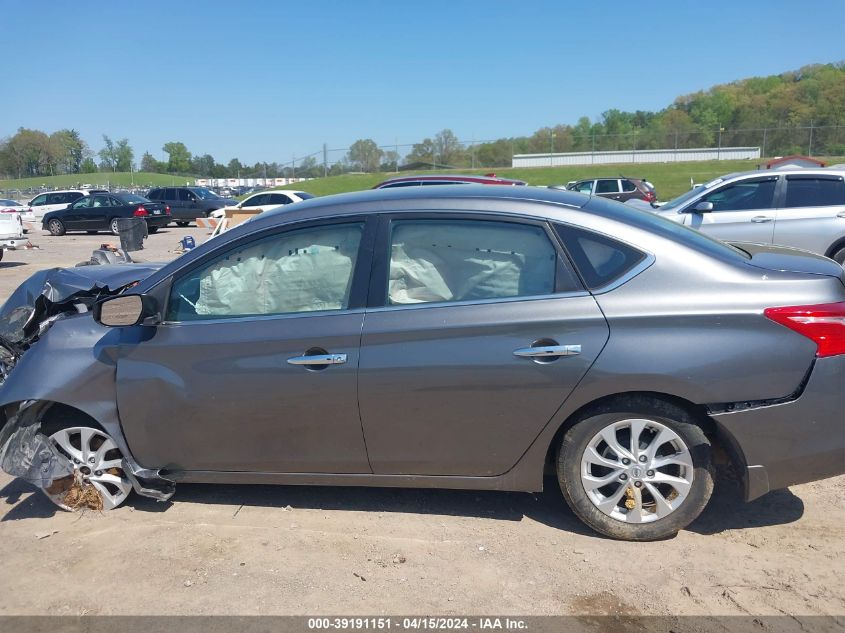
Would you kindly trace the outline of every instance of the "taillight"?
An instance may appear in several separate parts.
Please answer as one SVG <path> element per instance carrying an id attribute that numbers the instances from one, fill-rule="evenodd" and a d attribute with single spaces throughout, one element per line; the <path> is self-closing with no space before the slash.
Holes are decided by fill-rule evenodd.
<path id="1" fill-rule="evenodd" d="M 656 197 L 654 193 L 655 192 L 649 191 L 645 194 L 644 200 L 648 202 L 652 202 L 655 201 Z"/>
<path id="2" fill-rule="evenodd" d="M 148 212 L 147 211 L 143 206 L 140 206 L 134 211 L 133 216 L 138 217 L 143 217 L 148 216 Z"/>
<path id="3" fill-rule="evenodd" d="M 0 213 L 17 213 L 18 211 L 12 208 L 2 208 L 4 209 L 0 209 Z"/>
<path id="4" fill-rule="evenodd" d="M 764 311 L 766 317 L 814 341 L 817 345 L 817 357 L 826 357 L 845 354 L 845 302 L 800 306 L 769 308 Z"/>
<path id="5" fill-rule="evenodd" d="M 171 211 L 170 207 L 166 205 L 165 208 L 165 214 L 167 215 L 171 215 Z"/>

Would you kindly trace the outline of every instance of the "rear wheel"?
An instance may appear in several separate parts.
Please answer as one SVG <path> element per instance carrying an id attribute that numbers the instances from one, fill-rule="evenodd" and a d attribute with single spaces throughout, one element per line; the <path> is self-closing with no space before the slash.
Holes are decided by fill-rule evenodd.
<path id="1" fill-rule="evenodd" d="M 52 236 L 60 236 L 65 235 L 66 231 L 64 224 L 59 219 L 53 218 L 48 223 L 47 227 Z"/>
<path id="2" fill-rule="evenodd" d="M 558 479 L 565 499 L 575 514 L 594 530 L 608 536 L 625 540 L 644 541 L 656 540 L 673 536 L 699 516 L 709 500 L 713 486 L 709 440 L 684 409 L 659 401 L 632 400 L 629 407 L 625 402 L 585 418 L 569 429 L 562 439 L 557 466 Z"/>
<path id="3" fill-rule="evenodd" d="M 110 230 L 113 235 L 119 235 L 118 223 L 117 218 L 112 218 L 110 221 L 109 226 Z"/>
<path id="4" fill-rule="evenodd" d="M 122 463 L 123 457 L 112 438 L 102 430 L 88 426 L 71 426 L 64 428 L 46 430 L 51 441 L 63 455 L 71 461 L 74 470 L 73 477 L 57 480 L 45 492 L 54 503 L 66 510 L 76 510 L 85 508 L 107 510 L 114 509 L 124 502 L 132 490 L 132 483 L 124 472 Z"/>

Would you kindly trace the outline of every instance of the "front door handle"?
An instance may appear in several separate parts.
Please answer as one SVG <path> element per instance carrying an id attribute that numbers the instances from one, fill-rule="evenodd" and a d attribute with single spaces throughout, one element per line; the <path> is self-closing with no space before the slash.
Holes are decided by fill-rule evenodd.
<path id="1" fill-rule="evenodd" d="M 581 345 L 555 345 L 553 346 L 542 346 L 522 348 L 513 351 L 513 355 L 522 358 L 544 358 L 577 355 L 581 353 Z"/>
<path id="2" fill-rule="evenodd" d="M 287 363 L 293 365 L 311 366 L 316 365 L 334 365 L 347 363 L 347 354 L 318 354 L 316 355 L 310 355 L 288 358 Z"/>
<path id="3" fill-rule="evenodd" d="M 756 223 L 762 223 L 771 222 L 773 218 L 766 216 L 756 216 L 751 219 L 751 222 Z"/>

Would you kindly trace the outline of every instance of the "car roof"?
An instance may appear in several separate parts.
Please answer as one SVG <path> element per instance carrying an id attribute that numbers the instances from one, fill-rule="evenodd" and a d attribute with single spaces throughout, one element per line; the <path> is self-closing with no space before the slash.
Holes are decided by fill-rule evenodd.
<path id="1" fill-rule="evenodd" d="M 387 184 L 397 182 L 406 182 L 440 180 L 465 181 L 473 183 L 492 183 L 501 184 L 510 183 L 515 184 L 520 183 L 525 184 L 524 181 L 494 176 L 466 174 L 428 174 L 420 175 L 416 175 L 397 177 L 385 180 L 374 187 L 375 188 L 381 187 Z"/>
<path id="2" fill-rule="evenodd" d="M 845 177 L 845 169 L 839 168 L 811 168 L 795 167 L 793 168 L 782 168 L 753 170 L 734 172 L 718 177 L 723 181 L 739 178 L 753 176 L 781 175 L 828 175 L 833 174 Z"/>

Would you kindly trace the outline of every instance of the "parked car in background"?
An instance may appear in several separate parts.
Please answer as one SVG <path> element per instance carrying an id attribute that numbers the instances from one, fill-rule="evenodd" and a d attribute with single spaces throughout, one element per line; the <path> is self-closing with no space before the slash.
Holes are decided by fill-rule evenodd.
<path id="1" fill-rule="evenodd" d="M 316 197 L 311 194 L 303 191 L 285 190 L 277 191 L 265 191 L 254 194 L 232 207 L 227 207 L 213 211 L 209 216 L 219 219 L 225 217 L 225 212 L 229 209 L 247 211 L 258 211 L 265 212 L 274 208 L 300 201 L 310 199 Z"/>
<path id="2" fill-rule="evenodd" d="M 357 192 L 311 200 L 260 215 L 147 275 L 93 285 L 59 309 L 31 314 L 20 344 L 7 349 L 0 407 L 16 413 L 3 428 L 1 454 L 25 456 L 2 461 L 7 473 L 37 482 L 63 508 L 63 485 L 84 479 L 110 509 L 121 504 L 133 490 L 162 500 L 171 497 L 178 482 L 356 485 L 540 491 L 547 467 L 554 469 L 564 497 L 576 515 L 595 530 L 618 539 L 649 540 L 669 537 L 696 519 L 711 497 L 715 447 L 736 465 L 748 501 L 774 489 L 845 473 L 845 389 L 845 269 L 824 257 L 768 245 L 732 246 L 677 224 L 603 199 L 547 189 L 468 186 Z M 33 304 L 46 279 L 37 276 L 4 306 L 1 316 Z M 73 303 L 110 295 L 84 314 Z M 103 275 L 136 274 L 103 266 Z"/>
<path id="3" fill-rule="evenodd" d="M 167 206 L 133 194 L 126 193 L 111 194 L 105 193 L 81 197 L 65 209 L 48 213 L 42 218 L 42 228 L 49 231 L 53 236 L 60 236 L 72 231 L 84 231 L 92 234 L 101 231 L 108 231 L 115 235 L 119 234 L 117 220 L 121 218 L 142 218 L 147 222 L 148 233 L 155 233 L 171 221 L 171 212 Z"/>
<path id="4" fill-rule="evenodd" d="M 557 185 L 549 187 L 555 189 L 565 189 L 581 193 L 603 197 L 623 202 L 633 199 L 639 199 L 649 203 L 656 202 L 657 197 L 655 189 L 651 183 L 644 179 L 622 177 L 614 178 L 605 178 L 583 179 L 563 185 Z"/>
<path id="5" fill-rule="evenodd" d="M 516 186 L 523 186 L 528 184 L 524 181 L 496 177 L 494 173 L 482 176 L 445 174 L 447 175 L 419 175 L 403 177 L 398 177 L 386 180 L 373 187 L 373 189 L 384 189 L 414 186 L 437 185 L 474 184 Z"/>
<path id="6" fill-rule="evenodd" d="M 10 212 L 5 212 L 0 208 L 0 260 L 2 260 L 4 251 L 8 249 L 13 251 L 27 242 L 24 236 L 24 230 L 21 213 L 16 211 Z M 3 201 L 0 201 L 1 206 Z"/>
<path id="7" fill-rule="evenodd" d="M 717 178 L 666 203 L 656 211 L 660 215 L 723 240 L 783 245 L 807 250 L 830 257 L 845 265 L 845 170 L 796 168 L 772 171 L 756 171 L 736 173 Z"/>
<path id="8" fill-rule="evenodd" d="M 234 199 L 221 197 L 205 187 L 187 186 L 185 187 L 168 187 L 151 189 L 147 197 L 152 201 L 159 202 L 170 207 L 173 221 L 179 226 L 186 226 L 197 218 L 209 217 L 212 211 L 226 207 L 237 205 L 238 201 Z"/>
<path id="9" fill-rule="evenodd" d="M 35 217 L 30 207 L 23 205 L 15 200 L 7 199 L 0 199 L 0 213 L 15 213 L 19 214 L 24 225 L 23 233 L 28 233 L 25 223 L 30 223 L 35 222 Z"/>
<path id="10" fill-rule="evenodd" d="M 27 204 L 32 213 L 35 221 L 41 221 L 46 213 L 64 208 L 84 196 L 96 193 L 108 193 L 108 190 L 79 188 L 81 189 L 77 189 L 61 190 L 43 193 L 36 196 Z"/>

